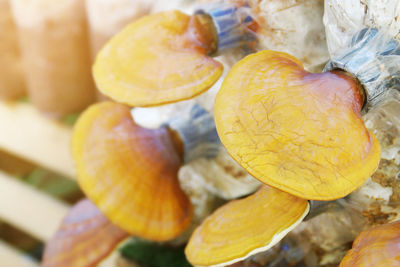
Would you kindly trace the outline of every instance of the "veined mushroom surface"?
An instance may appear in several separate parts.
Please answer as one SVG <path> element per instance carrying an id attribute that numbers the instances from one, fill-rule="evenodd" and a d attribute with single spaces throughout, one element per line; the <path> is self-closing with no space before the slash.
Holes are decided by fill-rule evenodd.
<path id="1" fill-rule="evenodd" d="M 295 58 L 285 53 L 265 50 L 248 56 L 236 64 L 229 73 L 217 95 L 215 106 L 215 117 L 218 132 L 222 142 L 232 156 L 237 161 L 255 177 L 265 183 L 302 198 L 317 200 L 330 200 L 343 197 L 361 186 L 376 169 L 380 159 L 380 146 L 374 135 L 366 129 L 361 117 L 361 110 L 364 99 L 362 88 L 356 79 L 342 71 L 334 71 L 323 73 L 310 73 L 304 70 L 301 63 Z"/>

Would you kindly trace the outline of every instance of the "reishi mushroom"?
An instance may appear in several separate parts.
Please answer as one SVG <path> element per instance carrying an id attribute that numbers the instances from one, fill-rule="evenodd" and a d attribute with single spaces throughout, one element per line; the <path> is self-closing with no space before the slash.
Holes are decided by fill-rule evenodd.
<path id="1" fill-rule="evenodd" d="M 117 101 L 134 106 L 145 106 L 169 103 L 173 101 L 187 99 L 199 94 L 208 89 L 212 84 L 216 82 L 222 73 L 222 65 L 207 55 L 216 47 L 211 30 L 205 29 L 209 24 L 204 24 L 200 18 L 201 15 L 189 16 L 179 11 L 169 11 L 146 16 L 129 25 L 108 42 L 98 55 L 93 68 L 94 76 L 99 89 L 106 95 Z M 150 94 L 152 102 L 148 102 Z"/>
<path id="2" fill-rule="evenodd" d="M 267 250 L 281 240 L 285 235 L 299 224 L 309 212 L 309 206 L 308 201 L 289 194 L 271 187 L 264 185 L 254 194 L 246 198 L 232 201 L 218 209 L 203 222 L 193 233 L 185 250 L 186 256 L 191 264 L 202 266 L 225 266 L 242 260 L 257 253 Z"/>
<path id="3" fill-rule="evenodd" d="M 349 74 L 340 70 L 334 70 L 322 73 L 310 73 L 304 70 L 301 63 L 295 58 L 285 53 L 265 50 L 248 56 L 237 63 L 226 77 L 216 98 L 215 109 L 215 117 L 217 129 L 222 142 L 233 158 L 237 161 L 251 174 L 264 183 L 299 197 L 312 200 L 331 200 L 345 196 L 363 184 L 376 169 L 380 158 L 380 146 L 374 135 L 366 129 L 361 117 L 361 111 L 364 101 L 363 89 L 359 82 Z"/>
<path id="4" fill-rule="evenodd" d="M 180 141 L 174 134 L 165 127 L 153 130 L 143 128 L 138 126 L 131 117 L 130 108 L 121 104 L 110 102 L 104 102 L 89 107 L 81 116 L 75 126 L 72 141 L 73 156 L 77 164 L 78 181 L 83 191 L 113 223 L 135 236 L 155 241 L 164 241 L 172 239 L 180 235 L 190 223 L 193 213 L 193 209 L 189 199 L 180 188 L 177 177 L 177 173 L 182 161 L 182 149 Z"/>
<path id="5" fill-rule="evenodd" d="M 42 264 L 43 267 L 50 267 L 54 266 L 61 267 L 69 267 L 73 266 L 88 267 L 96 266 L 100 261 L 113 251 L 116 246 L 124 239 L 128 237 L 127 233 L 111 223 L 97 208 L 94 204 L 87 199 L 84 199 L 77 203 L 68 214 L 63 221 L 54 237 L 46 244 Z"/>
<path id="6" fill-rule="evenodd" d="M 393 266 L 400 266 L 400 221 L 395 222 L 374 227 L 360 233 L 353 243 L 353 247 L 348 252 L 341 262 L 339 266 L 344 267 L 356 266 L 361 267 L 368 267 L 383 266 L 388 267 Z"/>
<path id="7" fill-rule="evenodd" d="M 254 40 L 246 37 L 256 23 L 242 10 L 248 7 L 236 7 L 231 5 L 223 6 L 208 13 L 200 11 L 191 16 L 176 10 L 157 13 L 146 16 L 130 24 L 110 40 L 99 53 L 93 67 L 93 72 L 96 83 L 101 92 L 119 102 L 134 106 L 155 106 L 192 98 L 209 89 L 221 76 L 223 68 L 222 64 L 208 56 L 226 47 L 241 46 Z"/>

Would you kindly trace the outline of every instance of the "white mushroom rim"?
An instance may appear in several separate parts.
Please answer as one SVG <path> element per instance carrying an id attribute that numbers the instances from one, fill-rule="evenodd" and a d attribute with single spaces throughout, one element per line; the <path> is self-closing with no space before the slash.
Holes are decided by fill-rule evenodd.
<path id="1" fill-rule="evenodd" d="M 243 260 L 251 256 L 269 249 L 275 245 L 281 240 L 291 231 L 300 224 L 303 220 L 308 214 L 310 210 L 310 206 L 309 201 L 305 210 L 301 217 L 293 224 L 291 226 L 284 230 L 274 235 L 270 243 L 263 247 L 258 248 L 250 252 L 246 255 L 242 257 L 226 262 L 214 265 L 204 266 L 195 265 L 197 266 L 195 267 L 222 267 L 228 265 L 230 265 Z"/>

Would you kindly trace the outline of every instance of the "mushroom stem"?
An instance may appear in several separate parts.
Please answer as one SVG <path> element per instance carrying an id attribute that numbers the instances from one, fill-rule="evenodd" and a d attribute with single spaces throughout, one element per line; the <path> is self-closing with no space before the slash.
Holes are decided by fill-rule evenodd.
<path id="1" fill-rule="evenodd" d="M 135 108 L 131 109 L 131 117 L 135 122 L 140 121 L 139 125 L 144 128 L 155 129 L 165 126 L 169 134 L 169 137 L 173 144 L 175 149 L 182 158 L 183 162 L 187 163 L 199 158 L 214 158 L 218 153 L 221 147 L 221 143 L 217 133 L 213 115 L 197 104 L 188 101 L 184 106 L 180 107 L 178 112 L 172 114 L 168 114 L 168 110 L 162 110 L 160 113 L 159 107 L 139 108 Z M 163 114 L 161 116 L 153 116 L 152 111 L 156 111 L 157 115 Z M 148 120 L 145 122 L 145 117 Z"/>
<path id="2" fill-rule="evenodd" d="M 182 141 L 184 150 L 184 162 L 186 163 L 198 158 L 203 157 L 211 158 L 216 156 L 221 146 L 221 143 L 217 133 L 215 123 L 212 114 L 196 104 L 191 107 L 190 111 L 178 117 L 172 119 L 171 121 L 167 122 L 167 127 L 178 135 Z"/>
<path id="3" fill-rule="evenodd" d="M 221 52 L 222 50 L 234 47 L 249 47 L 256 42 L 255 30 L 259 27 L 251 13 L 251 9 L 248 5 L 240 6 L 227 4 L 223 4 L 210 10 L 199 10 L 195 12 L 198 14 L 207 14 L 212 19 L 218 40 L 217 53 Z"/>
<path id="4" fill-rule="evenodd" d="M 363 112 L 367 112 L 372 107 L 381 102 L 389 88 L 400 87 L 400 72 L 398 68 L 400 61 L 400 44 L 390 35 L 384 31 L 371 28 L 365 28 L 355 34 L 348 46 L 342 50 L 333 58 L 327 64 L 324 71 L 329 71 L 337 69 L 343 70 L 351 74 L 358 79 L 364 88 L 366 97 L 363 109 Z"/>
<path id="5" fill-rule="evenodd" d="M 327 210 L 336 209 L 342 209 L 342 205 L 337 201 L 316 201 L 310 200 L 309 202 L 310 206 L 310 210 L 306 217 L 305 217 L 303 221 L 306 221 L 311 219 L 327 211 Z"/>

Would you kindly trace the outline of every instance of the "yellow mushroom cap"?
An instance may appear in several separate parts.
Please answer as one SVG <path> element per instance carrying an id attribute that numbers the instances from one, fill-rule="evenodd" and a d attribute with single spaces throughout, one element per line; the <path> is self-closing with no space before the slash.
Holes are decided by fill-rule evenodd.
<path id="1" fill-rule="evenodd" d="M 121 104 L 109 102 L 104 102 L 90 107 L 81 115 L 75 127 L 72 140 L 73 156 L 77 165 L 78 182 L 85 193 L 111 221 L 129 233 L 138 237 L 156 241 L 163 241 L 175 238 L 182 233 L 190 223 L 193 213 L 190 201 L 181 189 L 177 177 L 177 173 L 181 163 L 181 158 L 167 129 L 163 128 L 152 130 L 141 128 L 132 120 L 129 108 Z"/>
<path id="2" fill-rule="evenodd" d="M 301 199 L 279 190 L 267 186 L 263 186 L 254 194 L 244 199 L 236 200 L 232 201 L 218 209 L 201 224 L 192 235 L 185 250 L 186 255 L 190 263 L 194 265 L 205 266 L 223 266 L 235 263 L 255 254 L 266 250 L 278 243 L 283 237 L 302 221 L 309 211 L 309 205 L 307 200 Z"/>
<path id="3" fill-rule="evenodd" d="M 222 73 L 223 65 L 206 55 L 212 51 L 215 44 L 209 25 L 201 21 L 197 15 L 190 16 L 178 11 L 168 11 L 146 16 L 130 24 L 106 44 L 98 55 L 93 68 L 94 78 L 101 92 L 119 102 L 134 106 L 154 106 L 189 99 L 209 89 L 218 79 Z"/>
<path id="4" fill-rule="evenodd" d="M 56 234 L 46 245 L 43 258 L 42 267 L 69 267 L 73 266 L 88 267 L 95 266 L 110 253 L 114 250 L 118 243 L 128 236 L 126 232 L 111 223 L 97 208 L 93 203 L 85 199 L 76 204 L 70 211 L 61 224 Z"/>
<path id="5" fill-rule="evenodd" d="M 380 146 L 374 135 L 366 129 L 360 114 L 363 100 L 360 86 L 356 80 L 340 71 L 314 74 L 305 71 L 297 59 L 285 53 L 270 51 L 264 51 L 248 56 L 237 63 L 229 73 L 216 97 L 215 116 L 217 130 L 222 142 L 234 159 L 255 177 L 265 183 L 302 198 L 316 200 L 329 200 L 343 197 L 362 185 L 377 168 L 380 157 Z"/>
<path id="6" fill-rule="evenodd" d="M 340 264 L 340 267 L 351 267 L 355 266 L 360 267 L 379 267 L 377 266 L 391 267 L 400 266 L 400 221 L 379 226 L 369 229 L 360 233 L 353 243 L 353 247 L 348 252 Z"/>

